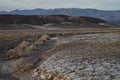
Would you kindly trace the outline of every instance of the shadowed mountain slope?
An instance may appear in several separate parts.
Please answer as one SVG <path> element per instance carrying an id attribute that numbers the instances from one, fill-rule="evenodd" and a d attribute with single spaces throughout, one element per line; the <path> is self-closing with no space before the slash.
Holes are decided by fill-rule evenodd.
<path id="1" fill-rule="evenodd" d="M 8 12 L 4 11 L 0 11 L 0 14 L 12 14 L 27 15 L 62 15 L 77 16 L 86 16 L 98 18 L 102 19 L 109 22 L 120 24 L 120 10 L 103 10 L 91 9 L 87 9 L 73 8 L 60 8 L 58 9 L 46 9 L 48 10 L 44 9 L 40 9 L 26 10 L 15 10 Z"/>
<path id="2" fill-rule="evenodd" d="M 105 21 L 100 19 L 89 17 L 81 17 L 83 16 L 79 17 L 68 16 L 62 15 L 47 15 L 45 16 L 41 15 L 43 16 L 35 15 L 30 16 L 16 15 L 0 15 L 0 24 L 34 24 L 41 25 L 49 23 L 58 23 L 67 22 L 80 23 L 81 22 L 86 23 L 84 22 L 89 23 L 95 23 L 96 24 L 101 23 L 105 23 Z"/>

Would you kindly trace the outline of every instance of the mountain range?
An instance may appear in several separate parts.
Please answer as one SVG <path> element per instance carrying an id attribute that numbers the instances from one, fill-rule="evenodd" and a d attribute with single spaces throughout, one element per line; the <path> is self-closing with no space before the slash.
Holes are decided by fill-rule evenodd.
<path id="1" fill-rule="evenodd" d="M 120 10 L 103 10 L 91 9 L 87 9 L 73 8 L 64 8 L 50 9 L 42 9 L 38 8 L 40 9 L 25 10 L 14 10 L 7 12 L 9 11 L 0 11 L 0 14 L 11 14 L 26 15 L 62 15 L 77 16 L 84 16 L 97 18 L 102 19 L 111 23 L 113 23 L 120 24 Z"/>

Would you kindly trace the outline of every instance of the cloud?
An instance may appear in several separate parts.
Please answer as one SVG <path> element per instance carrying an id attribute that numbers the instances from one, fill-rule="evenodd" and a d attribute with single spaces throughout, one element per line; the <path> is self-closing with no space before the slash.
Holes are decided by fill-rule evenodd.
<path id="1" fill-rule="evenodd" d="M 119 6 L 120 0 L 0 0 L 0 10 L 6 10 L 21 9 L 27 9 L 42 8 L 48 9 L 51 8 L 71 8 L 75 7 L 80 8 L 91 8 L 100 9 L 115 10 L 120 10 L 120 4 Z"/>

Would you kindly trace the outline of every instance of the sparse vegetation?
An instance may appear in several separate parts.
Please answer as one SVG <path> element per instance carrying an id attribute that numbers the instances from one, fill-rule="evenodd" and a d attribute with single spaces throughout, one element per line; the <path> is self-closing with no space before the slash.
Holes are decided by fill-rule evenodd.
<path id="1" fill-rule="evenodd" d="M 37 45 L 44 44 L 46 42 L 42 40 L 38 40 L 33 44 Z"/>
<path id="2" fill-rule="evenodd" d="M 5 63 L 11 61 L 9 62 L 13 61 L 15 62 L 12 66 L 11 64 L 12 70 L 15 74 L 19 74 L 18 76 L 23 74 L 29 74 L 29 71 L 31 71 L 44 61 L 48 59 L 51 56 L 61 51 L 70 51 L 65 53 L 65 54 L 71 52 L 74 56 L 71 58 L 76 58 L 74 54 L 80 54 L 79 58 L 83 57 L 82 60 L 89 59 L 109 59 L 115 59 L 119 58 L 119 52 L 120 42 L 118 38 L 118 41 L 109 42 L 109 39 L 108 42 L 100 43 L 101 42 L 96 42 L 97 38 L 93 39 L 91 35 L 92 34 L 114 34 L 114 33 L 118 35 L 119 35 L 120 31 L 120 29 L 114 29 L 110 28 L 105 29 L 95 28 L 78 28 L 80 29 L 76 29 L 70 30 L 72 29 L 60 30 L 0 30 L 0 38 L 1 36 L 0 45 L 1 43 L 0 48 L 5 52 L 1 52 L 0 57 L 0 58 L 3 57 L 4 54 L 6 59 L 7 58 L 6 62 L 4 61 Z M 64 78 L 66 76 L 63 76 L 56 72 L 47 72 L 47 70 L 43 70 L 38 76 L 40 76 L 40 78 L 42 73 L 43 73 L 42 77 L 46 76 L 47 79 L 50 80 L 66 80 L 68 79 Z M 59 39 L 63 39 L 63 42 L 66 37 L 68 41 L 69 40 L 73 40 L 71 38 L 71 34 L 73 38 L 77 35 L 78 35 L 78 37 L 82 35 L 83 39 L 83 42 L 79 42 L 81 41 L 81 39 L 75 42 L 65 43 L 63 43 L 56 45 L 57 41 Z M 90 40 L 96 43 L 93 44 L 93 43 L 88 44 L 88 43 L 84 41 L 89 40 Z M 52 37 L 57 37 L 59 38 L 57 39 L 51 38 Z M 12 37 L 5 37 L 8 35 Z M 84 36 L 88 34 L 91 36 Z M 4 44 L 4 45 L 1 44 L 5 43 Z M 88 54 L 85 53 L 89 52 L 88 53 Z M 6 38 L 1 38 L 4 37 Z M 12 38 L 13 35 L 13 40 Z M 20 36 L 21 34 L 21 38 Z M 112 36 L 111 38 L 113 38 Z M 80 53 L 81 52 L 83 53 Z"/>
<path id="3" fill-rule="evenodd" d="M 26 51 L 31 51 L 36 50 L 36 46 L 34 45 L 32 45 L 28 47 L 27 46 Z"/>
<path id="4" fill-rule="evenodd" d="M 28 55 L 25 53 L 30 53 L 28 52 L 32 51 L 36 49 L 36 46 L 32 45 L 28 42 L 27 41 L 23 41 L 22 43 L 13 49 L 8 50 L 8 51 L 9 52 L 5 53 L 5 57 L 8 59 L 18 58 L 23 57 Z"/>
<path id="5" fill-rule="evenodd" d="M 24 52 L 20 49 L 19 50 L 17 49 L 10 49 L 10 51 L 9 49 L 7 53 L 5 53 L 5 57 L 8 59 L 18 58 L 23 57 L 25 56 Z"/>
<path id="6" fill-rule="evenodd" d="M 28 72 L 30 72 L 30 71 L 33 67 L 34 66 L 32 62 L 29 62 L 29 59 L 27 58 L 24 59 L 24 58 L 20 59 L 19 58 L 16 62 L 16 64 L 15 62 L 13 66 L 12 67 L 12 72 L 18 75 L 23 75 Z"/>
<path id="7" fill-rule="evenodd" d="M 49 36 L 47 35 L 42 35 L 37 41 L 36 40 L 34 44 L 37 45 L 44 44 L 48 39 L 49 41 Z"/>
<path id="8" fill-rule="evenodd" d="M 105 43 L 97 43 L 94 45 L 99 46 L 107 46 L 105 47 L 110 46 L 120 46 L 120 41 L 116 41 L 118 42 Z"/>
<path id="9" fill-rule="evenodd" d="M 4 55 L 8 58 L 10 58 L 10 59 L 15 57 L 17 52 L 16 50 L 12 49 L 11 49 Z"/>
<path id="10" fill-rule="evenodd" d="M 41 80 L 66 80 L 68 79 L 64 76 L 59 74 L 60 73 L 54 72 L 47 72 L 46 70 L 39 68 L 37 69 L 36 69 L 34 73 L 36 73 L 36 75 L 33 74 L 33 78 L 36 79 L 34 78 L 39 78 Z"/>
<path id="11" fill-rule="evenodd" d="M 47 35 L 42 35 L 40 39 L 41 40 L 48 40 L 49 38 L 49 36 Z"/>
<path id="12" fill-rule="evenodd" d="M 26 41 L 23 41 L 18 47 L 18 48 L 23 49 L 28 48 L 26 47 L 30 46 L 30 43 Z"/>
<path id="13" fill-rule="evenodd" d="M 29 69 L 30 71 L 33 66 L 33 64 L 28 64 L 30 63 L 24 65 L 18 66 L 14 66 L 13 68 L 13 72 L 18 75 L 23 75 L 29 71 Z"/>

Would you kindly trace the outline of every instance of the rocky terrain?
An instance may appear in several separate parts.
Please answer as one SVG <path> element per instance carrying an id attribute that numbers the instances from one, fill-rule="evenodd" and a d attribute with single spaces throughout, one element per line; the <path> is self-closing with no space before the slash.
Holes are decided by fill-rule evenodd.
<path id="1" fill-rule="evenodd" d="M 120 35 L 117 33 L 104 33 L 100 34 L 89 34 L 73 36 L 66 37 L 61 40 L 56 47 L 58 49 L 51 50 L 51 53 L 54 52 L 54 54 L 41 64 L 39 68 L 37 68 L 38 71 L 34 71 L 33 74 L 33 75 L 37 74 L 36 75 L 35 77 L 39 77 L 41 79 L 43 78 L 39 76 L 42 74 L 37 72 L 39 71 L 39 69 L 47 70 L 47 72 L 58 72 L 62 75 L 66 75 L 64 76 L 68 79 L 65 80 L 119 80 L 120 78 L 120 53 Z M 47 79 L 46 77 L 46 80 L 50 80 L 52 79 Z M 60 80 L 64 80 L 62 79 L 57 79 Z M 40 79 L 35 79 L 38 80 Z"/>
<path id="2" fill-rule="evenodd" d="M 103 20 L 95 18 L 78 16 L 53 15 L 34 15 L 30 16 L 22 15 L 0 15 L 0 80 L 119 80 L 120 78 L 120 30 L 119 26 L 113 25 L 110 24 Z"/>
<path id="3" fill-rule="evenodd" d="M 120 29 L 118 28 L 81 28 L 77 29 L 55 30 L 35 30 L 37 29 L 31 30 L 0 30 L 0 80 L 119 80 L 120 78 L 120 48 Z"/>

